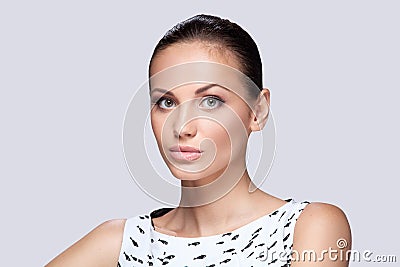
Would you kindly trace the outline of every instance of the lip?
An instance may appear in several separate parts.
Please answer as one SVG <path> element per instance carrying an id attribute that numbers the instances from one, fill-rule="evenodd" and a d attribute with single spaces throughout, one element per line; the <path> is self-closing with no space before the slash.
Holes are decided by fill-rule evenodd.
<path id="1" fill-rule="evenodd" d="M 201 151 L 201 150 L 191 146 L 183 146 L 179 145 L 175 145 L 170 148 L 170 151 L 175 152 L 195 152 L 200 153 L 204 151 Z"/>
<path id="2" fill-rule="evenodd" d="M 188 146 L 181 146 L 175 145 L 170 148 L 170 154 L 175 160 L 184 161 L 193 161 L 201 157 L 203 151 L 200 150 L 194 147 Z"/>

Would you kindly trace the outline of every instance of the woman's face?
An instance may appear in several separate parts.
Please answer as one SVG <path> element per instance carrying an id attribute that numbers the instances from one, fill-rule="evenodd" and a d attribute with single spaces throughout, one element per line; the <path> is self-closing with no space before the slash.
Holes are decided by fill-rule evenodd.
<path id="1" fill-rule="evenodd" d="M 183 180 L 183 184 L 187 181 L 197 181 L 199 185 L 208 183 L 216 179 L 222 174 L 229 164 L 243 164 L 245 160 L 247 142 L 251 129 L 252 111 L 238 94 L 221 86 L 202 83 L 191 83 L 173 88 L 151 88 L 150 95 L 152 104 L 151 115 L 152 128 L 161 154 L 172 174 L 179 179 Z M 233 57 L 228 57 L 214 52 L 202 44 L 193 41 L 193 43 L 175 44 L 159 52 L 153 60 L 150 71 L 151 76 L 175 65 L 197 61 L 206 61 L 224 64 L 236 69 L 240 69 Z"/>

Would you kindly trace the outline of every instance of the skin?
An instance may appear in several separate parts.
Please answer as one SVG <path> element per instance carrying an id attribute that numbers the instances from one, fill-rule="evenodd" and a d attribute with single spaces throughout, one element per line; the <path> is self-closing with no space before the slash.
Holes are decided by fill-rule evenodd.
<path id="1" fill-rule="evenodd" d="M 151 114 L 152 128 L 162 155 L 172 174 L 181 180 L 181 184 L 187 187 L 195 187 L 209 183 L 217 179 L 226 167 L 229 160 L 225 155 L 232 147 L 227 140 L 227 132 L 219 125 L 209 120 L 194 120 L 186 124 L 180 129 L 169 128 L 164 130 L 170 133 L 175 131 L 175 137 L 181 144 L 199 147 L 202 139 L 208 138 L 213 140 L 217 152 L 215 160 L 206 170 L 196 173 L 190 173 L 181 170 L 166 158 L 162 140 L 162 130 L 169 114 L 181 103 L 195 99 L 207 101 L 207 96 L 212 95 L 217 96 L 225 100 L 225 104 L 232 108 L 239 117 L 242 125 L 246 129 L 247 137 L 254 131 L 259 131 L 265 124 L 269 110 L 270 94 L 268 88 L 260 91 L 259 97 L 254 103 L 254 114 L 238 95 L 217 86 L 210 89 L 200 95 L 195 95 L 194 91 L 205 84 L 190 84 L 170 90 L 173 94 L 170 99 L 152 107 Z M 235 187 L 224 196 L 216 201 L 206 205 L 195 207 L 178 207 L 164 215 L 152 220 L 157 231 L 183 237 L 193 237 L 215 235 L 236 229 L 284 205 L 286 202 L 258 189 L 251 193 L 247 192 L 251 180 L 246 169 Z M 313 250 L 318 253 L 331 247 L 337 249 L 336 241 L 340 238 L 345 239 L 348 244 L 344 251 L 351 248 L 351 234 L 349 224 L 343 211 L 334 205 L 323 203 L 310 203 L 302 212 L 295 225 L 293 248 L 301 254 L 303 250 Z M 93 266 L 116 267 L 122 242 L 125 219 L 105 221 L 50 262 L 47 266 L 77 267 L 82 266 Z M 194 61 L 209 61 L 225 64 L 240 70 L 240 66 L 233 56 L 216 52 L 204 43 L 193 42 L 191 43 L 175 44 L 158 53 L 150 69 L 150 73 L 154 74 L 174 65 Z M 291 267 L 312 266 L 348 266 L 348 262 L 344 260 L 331 261 L 327 255 L 323 261 L 312 262 L 304 261 L 293 261 Z M 235 160 L 239 163 L 243 163 L 245 154 L 235 153 Z M 156 92 L 151 92 L 151 98 L 158 99 L 163 95 Z"/>

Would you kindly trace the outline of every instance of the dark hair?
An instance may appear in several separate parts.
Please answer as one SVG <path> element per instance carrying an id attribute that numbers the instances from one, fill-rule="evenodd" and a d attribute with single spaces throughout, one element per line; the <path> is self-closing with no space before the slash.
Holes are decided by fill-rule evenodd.
<path id="1" fill-rule="evenodd" d="M 201 41 L 219 45 L 231 51 L 235 56 L 241 67 L 240 71 L 250 78 L 261 91 L 263 87 L 262 80 L 262 64 L 257 45 L 249 34 L 237 24 L 230 21 L 229 20 L 214 16 L 201 14 L 202 15 L 197 15 L 177 24 L 165 34 L 156 46 L 150 61 L 149 70 L 154 59 L 159 52 L 173 44 L 197 41 Z"/>

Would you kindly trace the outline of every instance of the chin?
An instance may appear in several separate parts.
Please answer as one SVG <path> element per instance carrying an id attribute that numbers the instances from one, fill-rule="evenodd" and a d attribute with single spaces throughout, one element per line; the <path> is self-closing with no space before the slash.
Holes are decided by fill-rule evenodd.
<path id="1" fill-rule="evenodd" d="M 202 179 L 205 175 L 205 171 L 197 172 L 191 172 L 183 170 L 181 170 L 173 166 L 168 168 L 170 169 L 170 171 L 174 177 L 180 180 L 186 180 L 193 181 Z"/>
<path id="2" fill-rule="evenodd" d="M 214 180 L 218 179 L 223 173 L 226 168 L 226 167 L 219 168 L 215 168 L 215 166 L 211 166 L 206 169 L 202 171 L 196 172 L 192 172 L 181 170 L 173 166 L 168 166 L 173 176 L 178 179 L 182 181 L 203 181 L 206 183 L 212 182 Z"/>

